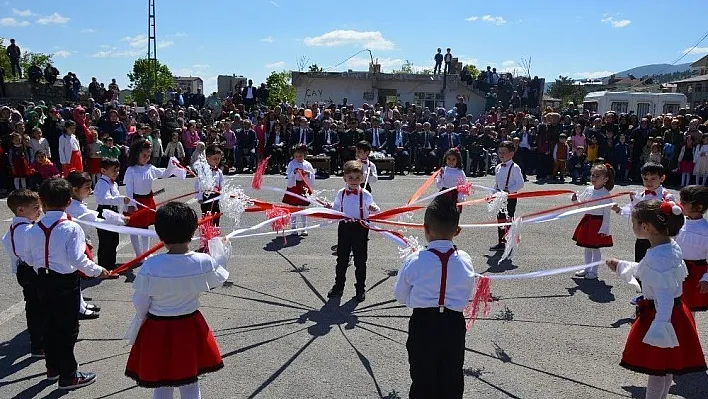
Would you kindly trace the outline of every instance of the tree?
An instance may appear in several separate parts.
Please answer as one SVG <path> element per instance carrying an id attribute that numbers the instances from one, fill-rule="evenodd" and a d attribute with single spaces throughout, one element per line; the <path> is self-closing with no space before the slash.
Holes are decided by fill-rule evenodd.
<path id="1" fill-rule="evenodd" d="M 37 53 L 31 52 L 23 51 L 20 60 L 20 66 L 24 77 L 29 77 L 29 67 L 34 63 L 35 63 L 42 68 L 48 63 L 52 63 L 52 54 Z M 5 71 L 6 77 L 11 75 L 11 67 L 10 60 L 6 53 L 6 45 L 3 38 L 0 38 L 0 65 Z"/>
<path id="2" fill-rule="evenodd" d="M 310 65 L 308 69 L 309 69 L 308 72 L 312 72 L 317 73 L 324 72 L 324 70 L 321 66 L 320 68 L 316 63 L 311 65 Z"/>
<path id="3" fill-rule="evenodd" d="M 290 104 L 294 103 L 296 98 L 296 90 L 291 81 L 291 73 L 286 71 L 278 72 L 273 71 L 268 77 L 266 81 L 266 84 L 269 91 L 268 104 L 267 104 L 270 108 L 277 106 L 282 102 Z"/>
<path id="4" fill-rule="evenodd" d="M 548 94 L 552 97 L 559 98 L 564 104 L 572 100 L 576 104 L 582 104 L 583 101 L 587 92 L 586 88 L 584 86 L 576 84 L 573 80 L 566 76 L 560 76 L 549 86 Z"/>
<path id="5" fill-rule="evenodd" d="M 479 69 L 474 65 L 468 64 L 463 67 L 463 71 L 470 75 L 473 79 L 477 77 L 480 73 Z"/>
<path id="6" fill-rule="evenodd" d="M 158 90 L 163 92 L 174 85 L 174 79 L 172 74 L 167 66 L 157 61 L 157 78 L 154 80 L 154 75 L 153 66 L 147 58 L 138 58 L 135 62 L 131 73 L 128 73 L 127 76 L 130 82 L 129 88 L 133 90 L 132 96 L 135 102 L 142 104 L 147 100 L 153 99 L 156 92 Z"/>
<path id="7" fill-rule="evenodd" d="M 413 74 L 414 72 L 413 67 L 413 63 L 412 63 L 408 60 L 406 60 L 401 66 L 401 70 L 393 70 L 393 73 L 400 74 Z"/>

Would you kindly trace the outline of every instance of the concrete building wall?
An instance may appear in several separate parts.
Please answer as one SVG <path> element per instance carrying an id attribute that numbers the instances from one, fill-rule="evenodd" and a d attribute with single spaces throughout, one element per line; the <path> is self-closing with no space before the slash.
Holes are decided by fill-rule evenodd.
<path id="1" fill-rule="evenodd" d="M 219 75 L 217 78 L 217 93 L 219 97 L 225 97 L 229 92 L 233 92 L 234 87 L 236 86 L 239 81 L 242 83 L 241 87 L 247 87 L 247 78 L 242 76 L 228 75 Z"/>

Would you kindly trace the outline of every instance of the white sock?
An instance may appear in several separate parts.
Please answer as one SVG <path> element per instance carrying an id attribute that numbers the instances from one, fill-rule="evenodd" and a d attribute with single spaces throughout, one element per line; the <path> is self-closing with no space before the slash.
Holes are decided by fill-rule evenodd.
<path id="1" fill-rule="evenodd" d="M 87 304 L 81 292 L 80 293 L 80 310 L 79 308 L 80 313 L 85 313 L 87 309 Z"/>
<path id="2" fill-rule="evenodd" d="M 293 229 L 297 228 L 297 216 L 292 216 L 291 219 L 291 229 Z"/>
<path id="3" fill-rule="evenodd" d="M 143 252 L 142 248 L 141 247 L 141 236 L 131 235 L 130 238 L 131 243 L 135 252 L 136 256 L 140 256 Z"/>
<path id="4" fill-rule="evenodd" d="M 673 378 L 673 374 L 668 374 L 664 376 L 648 376 L 648 379 L 646 392 L 645 399 L 666 399 L 668 395 L 668 392 L 672 384 Z"/>
<path id="5" fill-rule="evenodd" d="M 307 226 L 307 221 L 306 216 L 300 216 L 301 224 L 303 228 L 306 228 Z"/>
<path id="6" fill-rule="evenodd" d="M 602 260 L 601 250 L 599 248 L 595 249 L 591 249 L 592 257 L 592 261 L 590 262 L 598 262 Z M 596 274 L 597 274 L 598 270 L 598 265 L 591 267 L 591 271 Z"/>
<path id="7" fill-rule="evenodd" d="M 21 188 L 20 185 L 20 178 L 16 178 L 18 177 L 14 178 L 14 185 L 15 189 L 19 190 Z"/>
<path id="8" fill-rule="evenodd" d="M 173 399 L 174 393 L 174 388 L 172 387 L 158 387 L 160 388 L 155 388 L 153 394 L 153 399 Z"/>
<path id="9" fill-rule="evenodd" d="M 27 188 L 26 181 L 26 179 L 24 178 L 20 178 L 20 184 L 21 188 Z"/>
<path id="10" fill-rule="evenodd" d="M 179 387 L 180 395 L 180 399 L 201 399 L 201 396 L 199 382 L 196 382 L 191 384 Z"/>
<path id="11" fill-rule="evenodd" d="M 141 245 L 142 253 L 146 252 L 150 247 L 150 237 L 144 236 L 141 237 L 142 240 Z"/>
<path id="12" fill-rule="evenodd" d="M 664 379 L 664 390 L 662 399 L 666 399 L 668 396 L 668 394 L 673 382 L 673 375 L 671 374 L 667 374 Z"/>

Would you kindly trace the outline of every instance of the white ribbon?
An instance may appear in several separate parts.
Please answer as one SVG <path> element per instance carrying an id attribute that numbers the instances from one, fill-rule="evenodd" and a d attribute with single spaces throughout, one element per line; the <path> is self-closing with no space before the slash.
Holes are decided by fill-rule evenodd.
<path id="1" fill-rule="evenodd" d="M 551 269 L 519 274 L 510 274 L 506 275 L 502 274 L 488 275 L 476 274 L 477 276 L 484 277 L 494 280 L 507 280 L 528 279 L 544 277 L 561 274 L 582 270 L 600 265 L 605 263 L 605 261 L 599 261 L 581 265 L 564 267 Z"/>
<path id="2" fill-rule="evenodd" d="M 108 223 L 102 219 L 95 219 L 98 221 L 93 222 L 76 218 L 72 220 L 80 224 L 90 226 L 99 229 L 113 232 L 138 236 L 151 237 L 158 238 L 157 234 L 154 230 L 148 229 L 123 226 Z"/>

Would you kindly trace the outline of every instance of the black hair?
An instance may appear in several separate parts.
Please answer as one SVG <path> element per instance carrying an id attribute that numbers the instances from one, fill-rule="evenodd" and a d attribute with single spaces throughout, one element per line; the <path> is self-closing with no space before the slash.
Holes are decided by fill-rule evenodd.
<path id="1" fill-rule="evenodd" d="M 459 149 L 455 148 L 451 148 L 446 151 L 443 157 L 443 165 L 446 165 L 446 161 L 448 156 L 454 156 L 456 159 L 456 168 L 461 169 L 463 168 L 462 158 Z"/>
<path id="2" fill-rule="evenodd" d="M 459 224 L 460 214 L 456 204 L 456 199 L 449 196 L 438 196 L 427 206 L 424 217 L 424 224 L 436 235 L 447 237 L 452 237 L 457 233 L 457 229 Z"/>
<path id="3" fill-rule="evenodd" d="M 86 172 L 76 171 L 72 171 L 66 176 L 66 180 L 70 183 L 72 187 L 78 189 L 82 188 L 86 184 L 91 184 L 92 182 L 91 176 Z"/>
<path id="4" fill-rule="evenodd" d="M 615 171 L 613 167 L 608 163 L 600 163 L 598 164 L 594 164 L 591 169 L 591 174 L 593 170 L 594 171 L 598 171 L 605 174 L 608 179 L 603 187 L 609 191 L 613 189 L 615 184 Z"/>
<path id="5" fill-rule="evenodd" d="M 293 155 L 297 152 L 301 152 L 305 155 L 307 155 L 308 151 L 307 146 L 304 144 L 299 144 L 301 145 L 296 145 L 293 149 Z"/>
<path id="6" fill-rule="evenodd" d="M 132 166 L 137 165 L 139 157 L 143 150 L 152 149 L 150 142 L 144 139 L 137 139 L 129 146 L 128 166 Z"/>
<path id="7" fill-rule="evenodd" d="M 117 159 L 111 158 L 102 158 L 101 161 L 101 169 L 109 169 L 115 167 L 120 167 L 120 163 Z"/>
<path id="8" fill-rule="evenodd" d="M 66 129 L 70 127 L 74 127 L 77 126 L 76 122 L 72 120 L 66 120 L 64 123 L 64 129 Z"/>
<path id="9" fill-rule="evenodd" d="M 359 141 L 356 145 L 356 150 L 361 150 L 366 152 L 370 152 L 372 149 L 372 148 L 369 142 L 362 140 L 363 141 Z"/>
<path id="10" fill-rule="evenodd" d="M 42 182 L 39 188 L 38 193 L 41 200 L 44 204 L 46 208 L 58 208 L 65 209 L 69 204 L 72 198 L 72 186 L 67 180 L 60 178 L 49 178 Z"/>
<path id="11" fill-rule="evenodd" d="M 513 142 L 508 140 L 507 140 L 500 142 L 497 148 L 506 148 L 509 152 L 513 153 L 515 152 L 515 148 Z"/>
<path id="12" fill-rule="evenodd" d="M 179 244 L 191 242 L 192 237 L 198 226 L 198 217 L 195 211 L 189 206 L 184 203 L 174 201 L 166 204 L 157 209 L 155 219 L 155 230 L 160 239 L 166 244 Z"/>
<path id="13" fill-rule="evenodd" d="M 40 201 L 39 195 L 34 191 L 27 189 L 20 189 L 11 192 L 7 198 L 7 205 L 10 210 L 15 214 L 16 214 L 18 208 L 31 205 Z"/>
<path id="14" fill-rule="evenodd" d="M 705 214 L 708 209 L 708 186 L 693 185 L 689 185 L 681 189 L 680 194 L 681 202 L 690 204 L 694 207 L 699 206 L 701 207 L 700 213 Z"/>
<path id="15" fill-rule="evenodd" d="M 215 144 L 211 144 L 206 147 L 205 152 L 205 156 L 208 157 L 210 156 L 220 154 L 218 155 L 223 155 L 223 151 L 222 150 L 219 146 Z"/>
<path id="16" fill-rule="evenodd" d="M 684 224 L 685 220 L 683 213 L 676 215 L 671 211 L 671 206 L 667 206 L 670 202 L 663 202 L 659 200 L 654 199 L 642 201 L 635 205 L 632 211 L 632 216 L 639 222 L 650 224 L 661 234 L 673 237 L 677 235 Z M 662 203 L 667 208 L 667 211 L 662 210 Z"/>
<path id="17" fill-rule="evenodd" d="M 647 162 L 641 167 L 640 172 L 641 175 L 657 175 L 661 177 L 666 176 L 666 171 L 665 167 L 661 164 L 653 162 Z"/>

